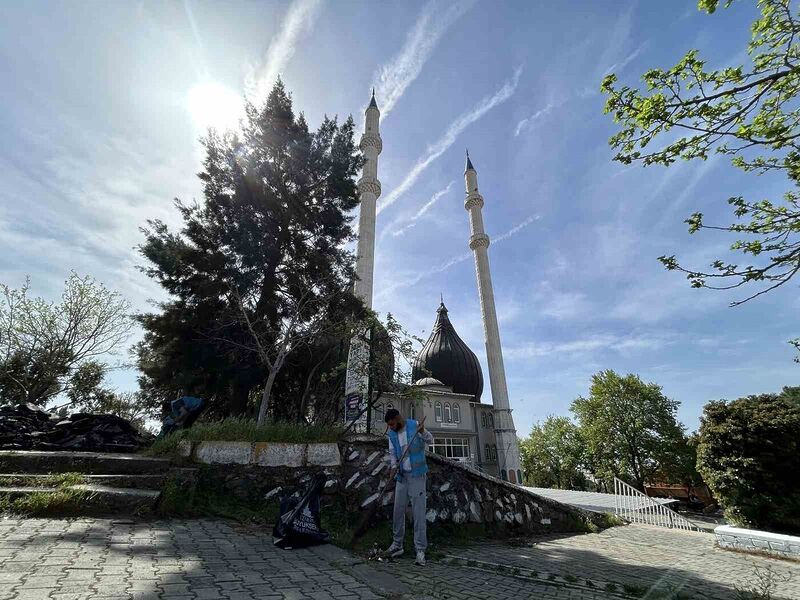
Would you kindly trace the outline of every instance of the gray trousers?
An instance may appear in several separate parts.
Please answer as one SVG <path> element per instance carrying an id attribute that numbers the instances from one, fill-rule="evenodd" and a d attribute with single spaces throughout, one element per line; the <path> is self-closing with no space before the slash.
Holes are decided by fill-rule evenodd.
<path id="1" fill-rule="evenodd" d="M 416 551 L 425 551 L 427 547 L 426 521 L 427 503 L 426 484 L 427 478 L 426 474 L 414 478 L 408 472 L 396 485 L 394 495 L 393 520 L 393 542 L 402 547 L 404 542 L 406 520 L 404 515 L 410 499 L 412 508 L 414 531 L 414 543 Z"/>

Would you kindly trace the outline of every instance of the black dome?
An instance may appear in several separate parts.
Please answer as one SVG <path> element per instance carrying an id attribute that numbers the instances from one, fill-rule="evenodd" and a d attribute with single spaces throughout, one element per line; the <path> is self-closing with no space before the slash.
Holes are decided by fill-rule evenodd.
<path id="1" fill-rule="evenodd" d="M 457 393 L 474 396 L 474 401 L 479 402 L 483 389 L 483 376 L 478 358 L 461 339 L 456 332 L 448 317 L 448 312 L 443 302 L 437 311 L 437 317 L 431 335 L 412 364 L 412 381 L 430 377 L 437 379 Z"/>

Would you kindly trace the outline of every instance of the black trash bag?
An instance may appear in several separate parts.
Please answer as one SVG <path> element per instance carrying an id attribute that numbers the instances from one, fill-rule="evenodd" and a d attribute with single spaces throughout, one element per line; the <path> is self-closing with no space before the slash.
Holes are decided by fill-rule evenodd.
<path id="1" fill-rule="evenodd" d="M 318 473 L 312 481 L 308 489 L 299 499 L 293 496 L 281 498 L 280 507 L 280 516 L 273 530 L 274 545 L 283 549 L 300 548 L 327 543 L 329 539 L 329 533 L 323 530 L 321 526 L 320 509 L 320 495 L 327 479 L 324 473 Z"/>

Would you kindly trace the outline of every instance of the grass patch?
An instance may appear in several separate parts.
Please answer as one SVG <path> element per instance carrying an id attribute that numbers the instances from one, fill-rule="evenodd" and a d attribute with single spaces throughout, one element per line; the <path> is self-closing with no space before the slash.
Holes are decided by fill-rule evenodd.
<path id="1" fill-rule="evenodd" d="M 623 584 L 623 589 L 626 594 L 636 597 L 641 597 L 645 595 L 647 591 L 647 587 L 635 584 Z"/>
<path id="2" fill-rule="evenodd" d="M 63 473 L 40 478 L 33 478 L 21 476 L 15 481 L 14 485 L 28 487 L 55 488 L 55 491 L 39 491 L 25 494 L 15 498 L 6 495 L 0 496 L 0 513 L 8 513 L 26 516 L 60 516 L 78 514 L 89 493 L 83 490 L 75 490 L 70 487 L 86 482 L 84 476 L 78 473 Z"/>
<path id="3" fill-rule="evenodd" d="M 255 420 L 234 417 L 221 420 L 195 423 L 191 428 L 179 431 L 156 440 L 146 453 L 153 455 L 167 455 L 176 453 L 178 443 L 183 440 L 196 442 L 205 441 L 230 441 L 292 443 L 321 443 L 338 441 L 344 431 L 340 425 L 307 425 L 277 422 L 258 425 Z"/>

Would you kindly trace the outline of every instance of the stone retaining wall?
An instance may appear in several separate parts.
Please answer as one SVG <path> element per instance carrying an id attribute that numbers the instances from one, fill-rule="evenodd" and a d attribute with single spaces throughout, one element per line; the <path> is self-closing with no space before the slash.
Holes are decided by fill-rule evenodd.
<path id="1" fill-rule="evenodd" d="M 734 527 L 726 525 L 715 527 L 714 532 L 719 547 L 739 550 L 775 554 L 800 559 L 800 537 Z"/>
<path id="2" fill-rule="evenodd" d="M 241 499 L 257 503 L 276 498 L 279 494 L 303 489 L 313 475 L 322 469 L 328 477 L 322 503 L 344 502 L 346 510 L 358 512 L 372 508 L 386 484 L 390 466 L 385 440 L 362 440 L 339 444 L 257 444 L 222 442 L 205 442 L 182 448 L 182 453 L 194 461 L 208 464 L 207 470 L 217 484 Z M 430 523 L 447 522 L 456 524 L 483 523 L 491 528 L 523 533 L 546 531 L 572 531 L 584 529 L 597 516 L 536 495 L 517 486 L 486 475 L 466 466 L 428 453 L 428 507 L 427 518 Z M 392 493 L 388 491 L 381 500 L 383 516 L 388 517 L 391 509 Z"/>

